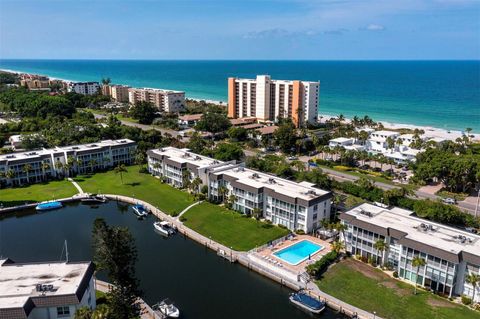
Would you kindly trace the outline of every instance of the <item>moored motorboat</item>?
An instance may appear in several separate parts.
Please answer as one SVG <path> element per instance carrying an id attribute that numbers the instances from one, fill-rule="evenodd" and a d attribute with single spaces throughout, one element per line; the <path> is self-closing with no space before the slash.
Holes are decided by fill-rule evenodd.
<path id="1" fill-rule="evenodd" d="M 173 304 L 173 302 L 168 299 L 164 299 L 163 301 L 152 306 L 152 309 L 156 312 L 158 312 L 163 315 L 169 318 L 177 318 L 180 316 L 180 312 L 178 308 Z"/>
<path id="2" fill-rule="evenodd" d="M 103 195 L 92 194 L 87 197 L 81 199 L 81 202 L 85 204 L 94 204 L 105 203 L 108 201 L 107 197 Z"/>
<path id="3" fill-rule="evenodd" d="M 148 212 L 144 206 L 140 204 L 135 204 L 137 205 L 132 206 L 132 208 L 135 214 L 140 218 L 142 218 L 148 216 Z"/>
<path id="4" fill-rule="evenodd" d="M 317 314 L 322 312 L 325 308 L 325 302 L 323 302 L 307 294 L 302 291 L 298 291 L 300 292 L 292 293 L 289 298 L 290 302 L 291 302 L 300 308 L 309 312 Z"/>
<path id="5" fill-rule="evenodd" d="M 154 222 L 153 225 L 156 231 L 157 231 L 161 234 L 167 237 L 176 233 L 176 227 L 170 223 L 166 221 L 156 221 L 158 222 Z"/>
<path id="6" fill-rule="evenodd" d="M 45 202 L 42 202 L 37 205 L 36 208 L 37 211 L 44 211 L 49 210 L 58 209 L 63 207 L 63 204 L 61 202 L 57 201 L 49 201 Z"/>

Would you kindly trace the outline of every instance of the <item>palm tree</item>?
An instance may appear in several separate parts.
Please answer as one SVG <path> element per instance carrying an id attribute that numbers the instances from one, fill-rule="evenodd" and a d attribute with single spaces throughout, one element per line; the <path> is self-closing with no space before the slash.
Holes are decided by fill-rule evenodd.
<path id="1" fill-rule="evenodd" d="M 199 187 L 202 183 L 202 180 L 198 177 L 196 177 L 191 183 L 191 187 L 195 195 L 195 197 L 198 192 Z"/>
<path id="2" fill-rule="evenodd" d="M 82 159 L 78 159 L 76 160 L 77 166 L 77 171 L 80 172 L 80 168 L 82 168 L 84 164 L 84 161 Z"/>
<path id="3" fill-rule="evenodd" d="M 16 175 L 15 171 L 11 169 L 7 170 L 5 173 L 5 177 L 11 181 Z"/>
<path id="4" fill-rule="evenodd" d="M 367 140 L 369 136 L 368 132 L 364 131 L 366 130 L 362 130 L 359 132 L 358 139 L 360 142 L 361 140 L 361 144 L 364 145 Z"/>
<path id="5" fill-rule="evenodd" d="M 223 202 L 225 202 L 227 198 L 226 199 L 227 192 L 228 194 L 228 189 L 224 186 L 223 185 L 218 188 L 218 195 L 221 197 Z"/>
<path id="6" fill-rule="evenodd" d="M 22 171 L 26 174 L 27 180 L 28 185 L 30 183 L 29 178 L 29 174 L 33 169 L 31 165 L 30 164 L 26 164 L 22 167 Z"/>
<path id="7" fill-rule="evenodd" d="M 480 275 L 475 273 L 471 273 L 466 276 L 465 281 L 466 282 L 472 285 L 473 289 L 473 291 L 472 300 L 475 301 L 475 295 L 477 287 L 480 281 Z"/>
<path id="8" fill-rule="evenodd" d="M 341 250 L 345 248 L 345 247 L 344 243 L 338 240 L 335 241 L 331 243 L 331 247 L 332 251 L 336 251 L 334 252 L 339 253 Z"/>
<path id="9" fill-rule="evenodd" d="M 262 210 L 260 208 L 256 207 L 257 208 L 254 208 L 252 212 L 253 216 L 256 220 L 259 220 L 260 219 L 262 214 Z"/>
<path id="10" fill-rule="evenodd" d="M 49 168 L 50 170 L 50 164 L 47 162 L 42 162 L 41 166 L 42 170 L 43 178 L 46 179 L 46 172 Z"/>
<path id="11" fill-rule="evenodd" d="M 123 173 L 129 172 L 128 171 L 125 165 L 123 164 L 121 164 L 117 166 L 114 170 L 115 174 L 120 174 L 121 182 L 123 185 Z"/>
<path id="12" fill-rule="evenodd" d="M 394 149 L 395 145 L 395 139 L 389 136 L 388 138 L 387 136 L 386 142 L 387 144 L 387 148 L 390 150 Z"/>
<path id="13" fill-rule="evenodd" d="M 426 265 L 426 263 L 425 259 L 417 255 L 412 260 L 412 266 L 416 268 L 415 286 L 414 291 L 415 296 L 417 292 L 418 273 L 421 266 L 422 267 Z"/>
<path id="14" fill-rule="evenodd" d="M 77 319 L 91 319 L 93 314 L 93 311 L 89 308 L 86 306 L 79 308 L 75 311 L 75 315 L 74 318 Z"/>
<path id="15" fill-rule="evenodd" d="M 111 79 L 108 77 L 106 78 L 102 78 L 102 79 L 101 81 L 103 85 L 109 85 L 111 83 Z"/>
<path id="16" fill-rule="evenodd" d="M 379 260 L 377 257 L 377 265 L 378 264 L 381 262 L 383 262 L 383 256 L 384 256 L 383 252 L 388 249 L 388 244 L 383 240 L 378 240 L 373 244 L 374 250 L 375 248 L 377 252 L 377 256 L 381 254 L 381 256 L 379 256 Z M 380 262 L 379 261 L 380 259 Z"/>
<path id="17" fill-rule="evenodd" d="M 72 174 L 70 170 L 74 169 L 75 165 L 77 162 L 77 161 L 74 156 L 69 156 L 68 155 L 67 160 L 66 164 L 68 165 L 68 175 Z"/>
<path id="18" fill-rule="evenodd" d="M 142 168 L 142 167 L 145 161 L 145 155 L 142 153 L 138 153 L 137 155 L 136 153 L 135 160 L 135 164 L 139 165 L 141 170 Z"/>
<path id="19" fill-rule="evenodd" d="M 96 166 L 98 162 L 94 159 L 91 159 L 89 162 L 90 169 L 93 174 L 94 171 L 94 166 Z"/>

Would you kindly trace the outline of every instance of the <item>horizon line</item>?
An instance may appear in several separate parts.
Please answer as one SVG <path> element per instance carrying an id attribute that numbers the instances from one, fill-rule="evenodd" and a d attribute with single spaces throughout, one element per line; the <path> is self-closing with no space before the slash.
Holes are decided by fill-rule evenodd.
<path id="1" fill-rule="evenodd" d="M 143 59 L 131 58 L 0 58 L 0 61 L 200 61 L 239 61 L 244 62 L 265 61 L 269 62 L 284 61 L 301 62 L 305 61 L 318 62 L 378 62 L 382 61 L 389 62 L 409 62 L 420 61 L 424 62 L 433 61 L 435 62 L 440 61 L 461 61 L 480 62 L 480 57 L 477 59 L 155 59 L 147 58 Z"/>

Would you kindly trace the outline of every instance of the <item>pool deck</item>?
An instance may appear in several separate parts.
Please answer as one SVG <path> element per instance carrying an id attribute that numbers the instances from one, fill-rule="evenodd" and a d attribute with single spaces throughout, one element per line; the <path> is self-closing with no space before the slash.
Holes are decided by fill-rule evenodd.
<path id="1" fill-rule="evenodd" d="M 330 242 L 325 241 L 315 237 L 306 235 L 297 235 L 294 239 L 290 240 L 286 240 L 276 244 L 272 247 L 267 247 L 257 251 L 253 254 L 255 254 L 262 259 L 265 260 L 275 266 L 289 270 L 290 270 L 296 273 L 301 273 L 305 272 L 306 266 L 318 260 L 326 254 L 331 251 Z M 316 244 L 323 246 L 323 249 L 319 251 L 312 255 L 310 260 L 303 261 L 296 265 L 293 265 L 274 255 L 277 252 L 283 249 L 303 241 L 303 240 L 307 240 Z M 276 265 L 272 262 L 268 261 L 267 257 L 281 264 L 281 266 Z"/>

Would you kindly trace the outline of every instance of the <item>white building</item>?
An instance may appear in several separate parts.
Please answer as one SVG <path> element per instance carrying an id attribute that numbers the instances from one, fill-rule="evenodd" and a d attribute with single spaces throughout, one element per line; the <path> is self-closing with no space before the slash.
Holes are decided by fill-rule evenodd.
<path id="1" fill-rule="evenodd" d="M 171 147 L 147 151 L 150 174 L 163 177 L 166 182 L 176 187 L 183 187 L 187 179 L 190 181 L 198 177 L 208 188 L 208 197 L 213 200 L 222 201 L 234 195 L 233 208 L 242 213 L 253 214 L 255 209 L 259 209 L 263 217 L 275 224 L 282 225 L 293 231 L 302 230 L 307 233 L 311 232 L 318 228 L 323 219 L 330 219 L 332 193 L 316 188 L 313 184 L 306 182 L 298 183 L 250 169 L 244 167 L 234 161 L 224 162 L 190 152 L 188 149 L 179 149 Z M 222 193 L 221 188 L 227 192 Z"/>
<path id="2" fill-rule="evenodd" d="M 411 282 L 415 282 L 434 291 L 450 296 L 461 295 L 473 296 L 473 287 L 465 281 L 466 275 L 470 273 L 480 274 L 480 236 L 472 233 L 423 219 L 414 216 L 414 212 L 395 207 L 391 208 L 384 208 L 368 204 L 363 204 L 340 215 L 340 219 L 347 227 L 345 234 L 346 250 L 355 255 L 359 255 L 376 260 L 378 264 L 388 263 L 397 271 L 400 278 Z M 412 259 L 416 256 L 422 257 L 427 264 L 419 269 L 418 278 L 416 278 L 416 267 L 412 267 Z M 375 250 L 374 243 L 379 240 L 388 243 L 388 248 L 383 252 Z M 476 288 L 475 300 L 480 303 L 480 287 Z"/>
<path id="3" fill-rule="evenodd" d="M 401 135 L 397 132 L 391 131 L 382 130 L 384 131 L 376 131 L 371 133 L 368 140 L 366 141 L 367 147 L 367 149 L 373 152 L 382 153 L 382 154 L 392 150 L 388 146 L 387 140 L 392 138 L 395 143 L 395 140 Z"/>
<path id="4" fill-rule="evenodd" d="M 167 90 L 163 89 L 141 88 L 130 88 L 128 91 L 128 99 L 131 104 L 134 104 L 140 101 L 144 101 L 152 103 L 156 107 L 158 108 L 160 112 L 175 113 L 181 112 L 185 110 L 185 92 L 181 91 Z"/>
<path id="5" fill-rule="evenodd" d="M 37 263 L 16 263 L 9 259 L 0 260 L 0 319 L 54 319 L 58 318 L 67 319 L 75 317 L 75 312 L 78 308 L 85 307 L 95 310 L 96 304 L 94 273 L 94 265 L 90 262 L 59 262 Z"/>
<path id="6" fill-rule="evenodd" d="M 12 149 L 15 150 L 20 149 L 22 146 L 22 138 L 21 140 L 22 135 L 11 135 L 9 138 L 9 142 L 11 146 Z"/>
<path id="7" fill-rule="evenodd" d="M 0 155 L 0 172 L 5 173 L 0 176 L 0 183 L 4 185 L 11 185 L 16 186 L 44 181 L 59 176 L 68 176 L 74 173 L 84 173 L 97 170 L 107 169 L 122 164 L 132 164 L 135 157 L 136 143 L 128 139 L 122 139 L 120 140 L 104 140 L 97 143 L 85 144 L 23 152 Z M 64 167 L 71 159 L 75 160 L 68 169 Z"/>
<path id="8" fill-rule="evenodd" d="M 70 92 L 74 92 L 80 94 L 87 95 L 91 95 L 98 94 L 101 90 L 101 88 L 98 82 L 72 82 L 68 84 L 68 91 Z"/>
<path id="9" fill-rule="evenodd" d="M 228 78 L 228 117 L 233 118 L 254 117 L 263 122 L 269 121 L 274 122 L 281 118 L 290 118 L 297 127 L 303 126 L 307 123 L 315 123 L 318 115 L 319 93 L 320 82 L 311 82 L 305 81 L 273 80 L 267 75 L 259 75 L 254 79 L 250 79 Z"/>

